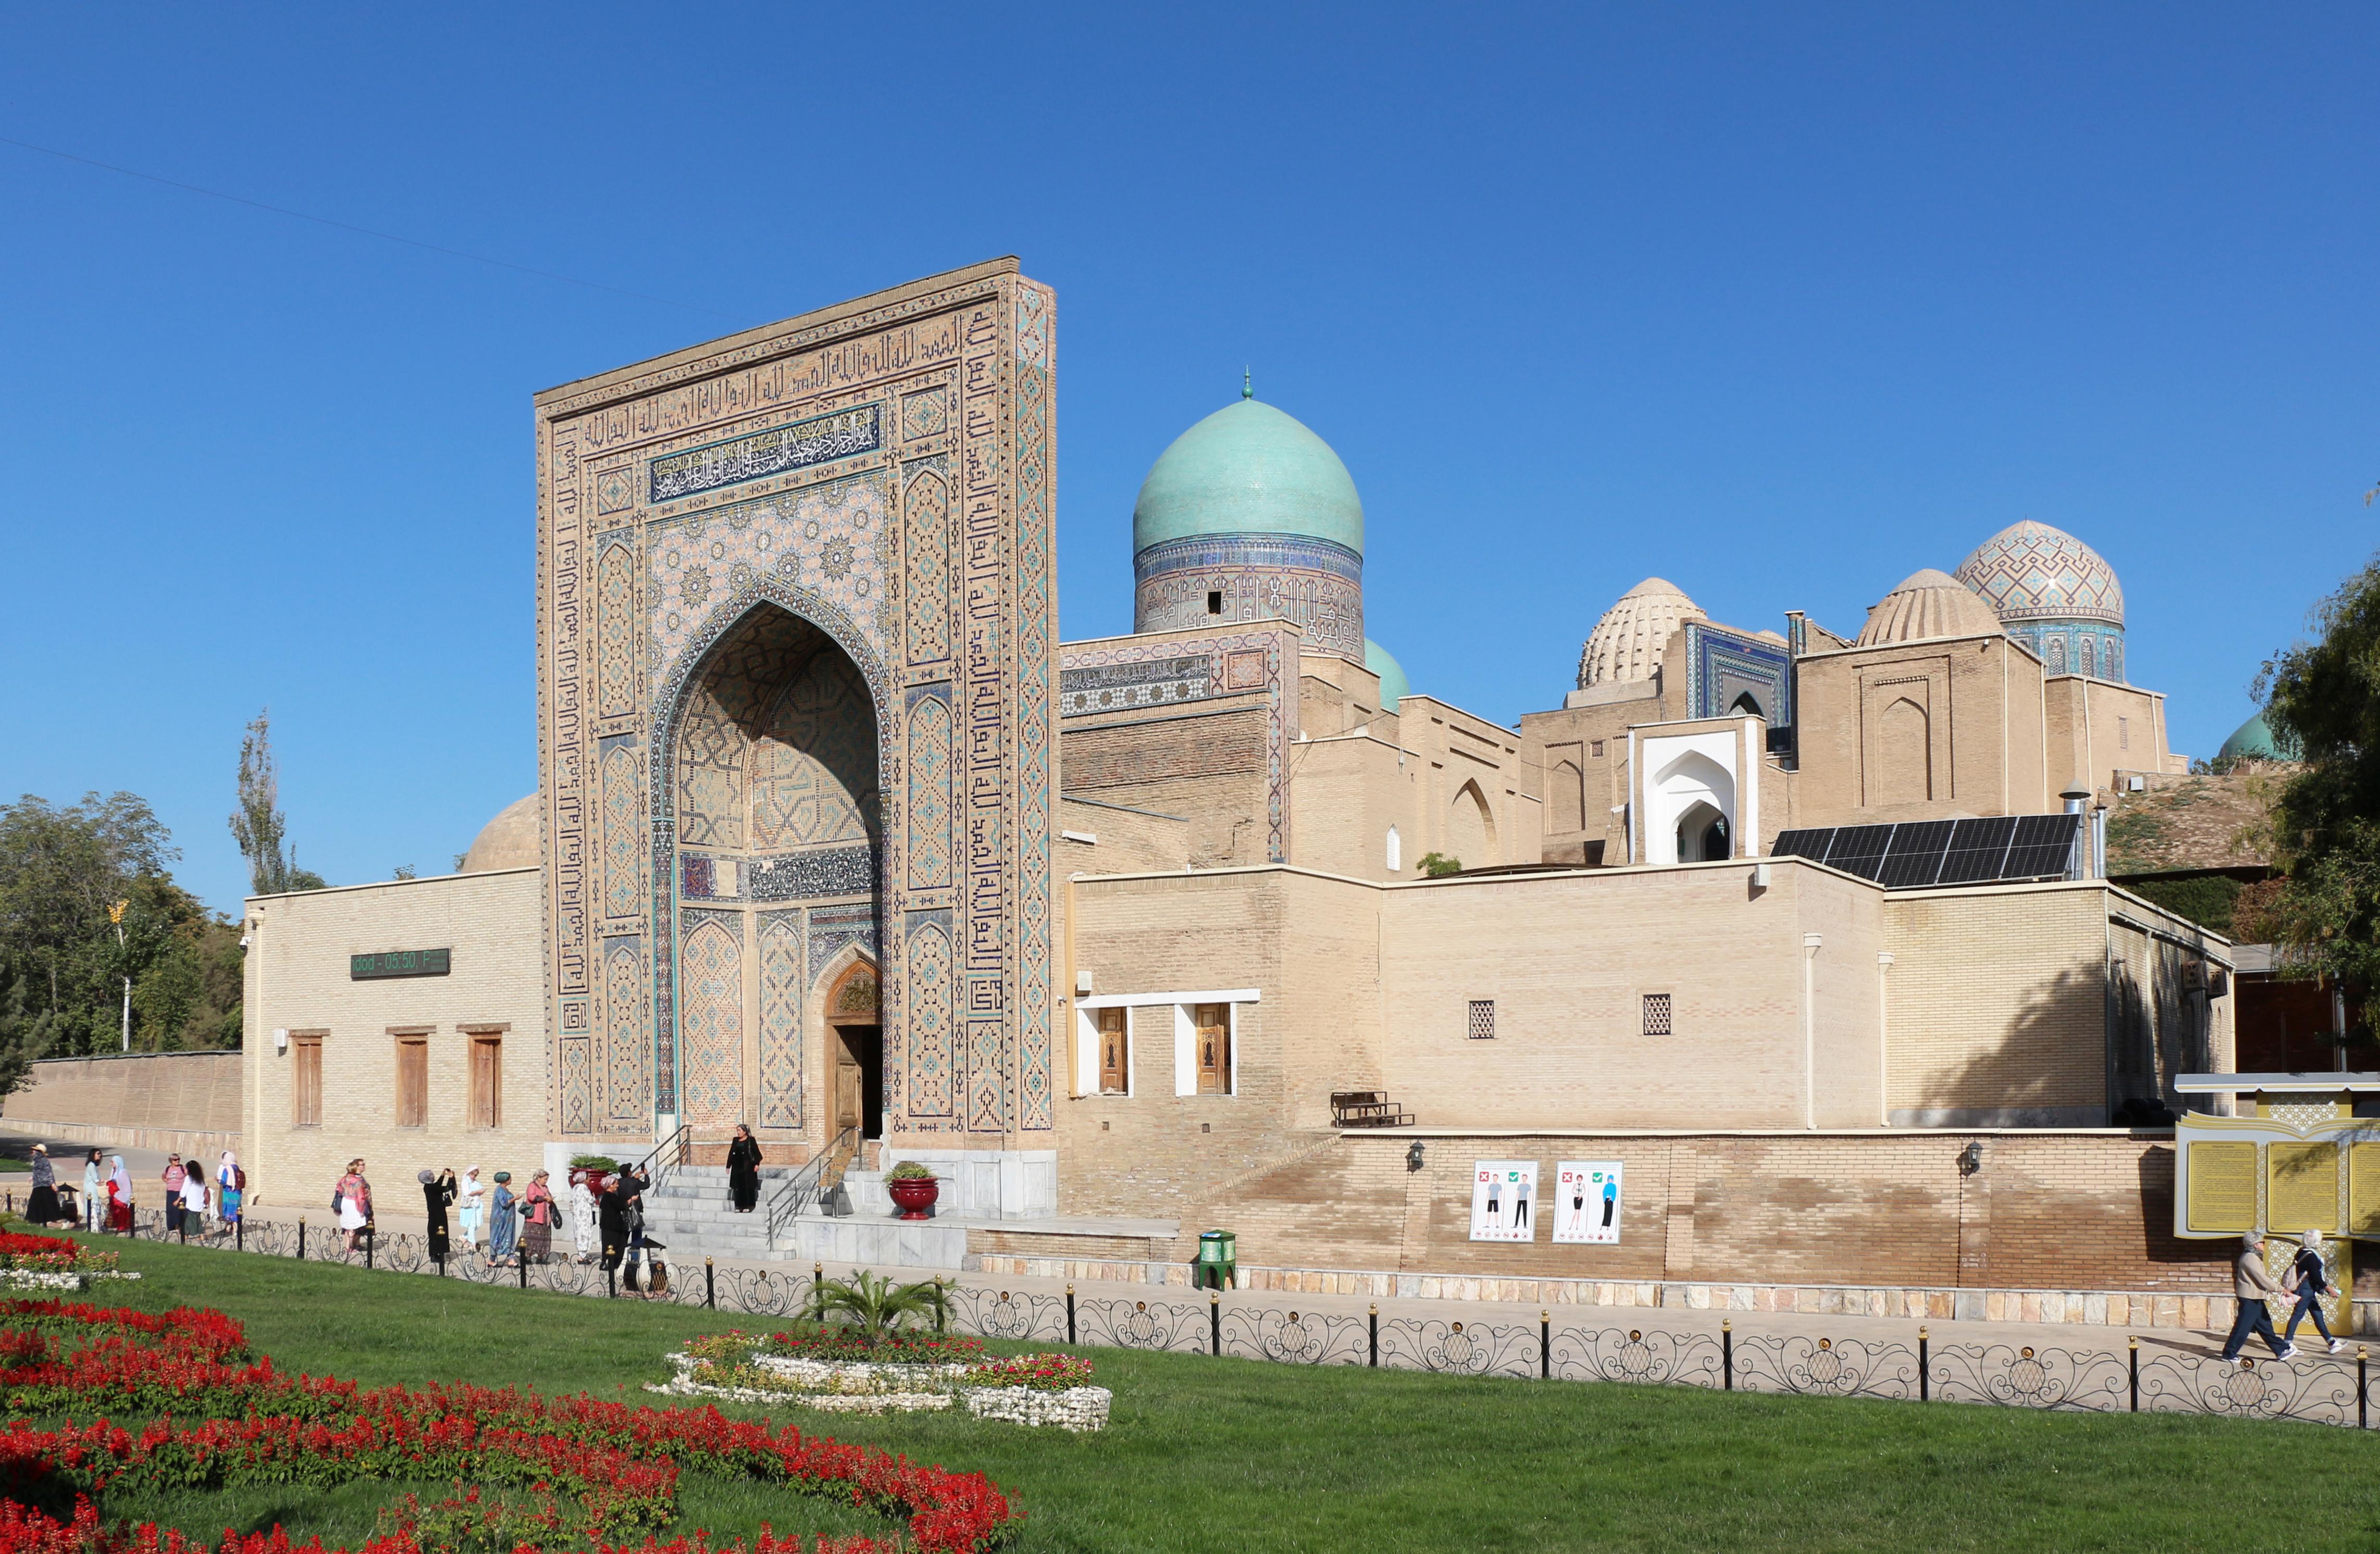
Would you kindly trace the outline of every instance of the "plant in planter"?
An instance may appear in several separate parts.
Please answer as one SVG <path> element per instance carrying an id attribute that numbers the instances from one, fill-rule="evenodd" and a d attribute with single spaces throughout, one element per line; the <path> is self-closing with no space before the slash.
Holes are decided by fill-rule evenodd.
<path id="1" fill-rule="evenodd" d="M 894 1165 L 885 1175 L 888 1191 L 900 1210 L 899 1217 L 904 1220 L 926 1220 L 939 1195 L 939 1181 L 929 1168 L 917 1162 L 905 1160 Z"/>
<path id="2" fill-rule="evenodd" d="M 947 1320 L 948 1294 L 940 1279 L 896 1285 L 888 1279 L 862 1269 L 846 1280 L 828 1280 L 813 1285 L 806 1315 L 812 1320 L 856 1328 L 856 1336 L 870 1344 L 880 1343 L 897 1329 L 911 1323 L 921 1325 L 930 1318 L 938 1329 Z"/>

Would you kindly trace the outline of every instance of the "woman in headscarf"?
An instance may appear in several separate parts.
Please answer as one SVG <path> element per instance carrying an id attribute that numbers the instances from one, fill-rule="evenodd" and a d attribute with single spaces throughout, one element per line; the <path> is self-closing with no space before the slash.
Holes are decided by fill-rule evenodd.
<path id="1" fill-rule="evenodd" d="M 595 1258 L 600 1230 L 601 1206 L 592 1180 L 592 1172 L 585 1169 L 573 1169 L 570 1178 L 573 1205 L 573 1221 L 577 1260 L 583 1265 Z"/>
<path id="2" fill-rule="evenodd" d="M 221 1152 L 216 1178 L 218 1224 L 218 1234 L 234 1233 L 239 1224 L 245 1193 L 245 1174 L 233 1150 L 226 1149 Z"/>
<path id="3" fill-rule="evenodd" d="M 31 1147 L 30 1167 L 32 1185 L 27 1207 L 28 1219 L 34 1224 L 46 1226 L 66 1218 L 55 1187 L 55 1169 L 43 1145 L 37 1143 Z"/>
<path id="4" fill-rule="evenodd" d="M 133 1200 L 131 1177 L 121 1154 L 111 1157 L 111 1168 L 106 1188 L 111 1229 L 122 1233 L 130 1233 L 133 1226 Z"/>
<path id="5" fill-rule="evenodd" d="M 506 1169 L 495 1172 L 490 1222 L 490 1252 L 492 1264 L 509 1266 L 516 1247 L 518 1228 L 517 1199 L 510 1189 L 511 1174 Z"/>
<path id="6" fill-rule="evenodd" d="M 104 1185 L 105 1175 L 101 1150 L 94 1148 L 88 1152 L 82 1181 L 82 1213 L 86 1231 L 95 1234 L 107 1227 Z"/>
<path id="7" fill-rule="evenodd" d="M 463 1245 L 468 1249 L 477 1246 L 486 1188 L 480 1178 L 480 1167 L 475 1164 L 467 1168 L 459 1185 L 459 1225 Z"/>
<path id="8" fill-rule="evenodd" d="M 450 1255 L 450 1243 L 447 1207 L 452 1196 L 451 1184 L 430 1169 L 424 1168 L 418 1172 L 418 1180 L 423 1190 L 427 1213 L 429 1255 L 434 1262 L 443 1264 Z"/>
<path id="9" fill-rule="evenodd" d="M 759 1188 L 759 1168 L 764 1158 L 748 1124 L 739 1123 L 727 1152 L 726 1160 L 732 1201 L 737 1213 L 748 1213 L 754 1210 Z"/>
<path id="10" fill-rule="evenodd" d="M 364 1174 L 365 1161 L 358 1158 L 350 1161 L 346 1174 L 341 1179 L 338 1187 L 340 1226 L 347 1234 L 346 1251 L 352 1253 L 361 1250 L 361 1239 L 370 1227 L 372 1219 L 370 1184 Z"/>
<path id="11" fill-rule="evenodd" d="M 549 1172 L 541 1170 L 535 1172 L 524 1196 L 526 1220 L 523 1231 L 522 1256 L 529 1261 L 541 1265 L 550 1260 L 554 1217 L 558 1206 L 549 1186 Z"/>
<path id="12" fill-rule="evenodd" d="M 622 1173 L 612 1178 L 601 1198 L 597 1217 L 601 1248 L 601 1266 L 608 1272 L 618 1269 L 627 1251 L 631 1233 L 626 1176 Z"/>

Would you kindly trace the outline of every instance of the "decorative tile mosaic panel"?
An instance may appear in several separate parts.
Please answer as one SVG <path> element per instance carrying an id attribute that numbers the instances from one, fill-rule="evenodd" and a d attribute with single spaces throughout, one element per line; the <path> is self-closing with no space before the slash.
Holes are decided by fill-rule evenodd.
<path id="1" fill-rule="evenodd" d="M 805 982 L 815 982 L 823 973 L 828 964 L 845 948 L 856 943 L 870 956 L 879 956 L 874 906 L 863 904 L 815 907 L 808 911 L 808 956 Z"/>
<path id="2" fill-rule="evenodd" d="M 1700 622 L 1685 623 L 1687 636 L 1687 705 L 1691 718 L 1711 718 L 1736 715 L 1740 698 L 1750 695 L 1771 728 L 1790 728 L 1793 722 L 1790 650 L 1783 643 L 1771 643 L 1729 632 Z"/>
<path id="3" fill-rule="evenodd" d="M 747 865 L 748 898 L 756 902 L 781 902 L 865 893 L 874 889 L 877 866 L 874 847 L 861 845 L 749 859 Z"/>
<path id="4" fill-rule="evenodd" d="M 913 888 L 932 889 L 948 886 L 952 882 L 950 832 L 952 804 L 952 721 L 945 685 L 913 690 L 909 715 L 908 882 Z"/>
<path id="5" fill-rule="evenodd" d="M 908 629 L 908 662 L 914 664 L 939 663 L 950 657 L 952 635 L 951 620 L 956 597 L 951 572 L 953 555 L 952 508 L 948 486 L 939 467 L 926 467 L 910 475 L 905 496 L 909 547 Z"/>
<path id="6" fill-rule="evenodd" d="M 909 1032 L 908 1105 L 915 1115 L 941 1119 L 953 1117 L 953 960 L 946 912 L 922 912 L 910 916 L 905 940 Z"/>
<path id="7" fill-rule="evenodd" d="M 685 938 L 682 953 L 686 1005 L 684 1090 L 686 1119 L 699 1128 L 726 1128 L 741 1121 L 744 1058 L 742 959 L 739 937 L 717 919 L 698 920 Z"/>
<path id="8" fill-rule="evenodd" d="M 1064 716 L 1200 700 L 1220 694 L 1213 655 L 1200 653 L 1156 658 L 1141 662 L 1063 668 L 1060 675 L 1060 711 Z"/>
<path id="9" fill-rule="evenodd" d="M 632 917 L 638 911 L 639 899 L 639 861 L 643 847 L 642 772 L 634 746 L 625 741 L 613 745 L 602 759 L 603 860 L 603 912 L 610 918 Z"/>
<path id="10" fill-rule="evenodd" d="M 640 940 L 622 938 L 605 941 L 605 1076 L 604 1099 L 607 1116 L 616 1122 L 646 1121 L 649 1099 L 645 1080 L 648 1039 L 643 1019 L 645 986 Z"/>
<path id="11" fill-rule="evenodd" d="M 789 473 L 881 448 L 881 406 L 871 403 L 655 459 L 650 464 L 650 503 L 660 504 L 759 479 Z"/>
<path id="12" fill-rule="evenodd" d="M 636 599 L 635 560 L 632 545 L 624 541 L 606 544 L 599 568 L 598 705 L 601 717 L 625 717 L 633 712 L 636 682 L 635 646 L 639 632 Z"/>
<path id="13" fill-rule="evenodd" d="M 1292 536 L 1232 535 L 1188 537 L 1154 545 L 1135 555 L 1135 633 L 1149 633 L 1275 619 L 1293 620 L 1302 628 L 1306 648 L 1364 661 L 1362 558 L 1354 551 L 1328 540 Z"/>
<path id="14" fill-rule="evenodd" d="M 799 1127 L 802 1120 L 801 1042 L 804 982 L 804 932 L 799 911 L 762 914 L 759 930 L 759 1069 L 762 1085 L 759 1125 L 772 1127 Z"/>

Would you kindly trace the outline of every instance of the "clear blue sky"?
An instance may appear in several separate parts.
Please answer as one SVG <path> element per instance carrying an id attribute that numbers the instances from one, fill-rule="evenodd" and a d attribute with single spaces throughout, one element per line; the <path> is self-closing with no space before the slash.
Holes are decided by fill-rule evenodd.
<path id="1" fill-rule="evenodd" d="M 959 264 L 1013 251 L 1060 296 L 1062 584 L 1067 636 L 1129 629 L 1129 508 L 1149 463 L 1254 368 L 1257 390 L 1335 444 L 1366 503 L 1368 623 L 1425 689 L 1503 722 L 1560 699 L 1583 637 L 1615 595 L 1658 572 L 1724 622 L 1774 627 L 1790 607 L 1847 632 L 1892 584 L 2028 515 L 2071 530 L 2107 555 L 2126 586 L 2131 678 L 2168 693 L 2176 746 L 2206 755 L 2246 713 L 2256 666 L 2374 545 L 2380 364 L 2380 10 L 2351 6 L 1390 7 L 10 7 L 0 69 L 0 136 L 667 301 L 642 300 L 365 237 L 0 144 L 0 513 L 8 605 L 0 614 L 0 794 L 130 789 L 152 800 L 187 852 L 181 876 L 216 907 L 235 910 L 246 878 L 225 825 L 242 722 L 271 705 L 298 859 L 338 884 L 446 868 L 490 814 L 534 786 L 530 395 L 540 388 Z"/>

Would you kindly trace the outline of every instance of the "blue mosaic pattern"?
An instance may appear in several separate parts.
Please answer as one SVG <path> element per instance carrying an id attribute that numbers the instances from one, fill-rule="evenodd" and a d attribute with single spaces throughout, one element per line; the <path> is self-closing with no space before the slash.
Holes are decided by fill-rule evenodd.
<path id="1" fill-rule="evenodd" d="M 1216 660 L 1209 654 L 1191 654 L 1125 663 L 1064 668 L 1060 674 L 1060 710 L 1062 716 L 1199 700 L 1217 695 Z"/>
<path id="2" fill-rule="evenodd" d="M 1688 717 L 1709 718 L 1736 715 L 1739 697 L 1752 695 L 1771 729 L 1791 728 L 1794 718 L 1790 648 L 1728 632 L 1697 621 L 1684 625 L 1688 638 Z"/>
<path id="3" fill-rule="evenodd" d="M 1226 535 L 1186 537 L 1151 546 L 1135 556 L 1135 632 L 1143 634 L 1280 618 L 1299 625 L 1307 649 L 1364 662 L 1362 559 L 1356 552 L 1330 540 L 1294 536 Z"/>
<path id="4" fill-rule="evenodd" d="M 650 464 L 649 502 L 657 504 L 802 469 L 881 448 L 881 406 L 872 403 L 657 458 Z"/>
<path id="5" fill-rule="evenodd" d="M 876 848 L 866 844 L 769 857 L 755 857 L 747 863 L 748 898 L 757 902 L 779 902 L 866 893 L 873 890 L 877 876 Z"/>

